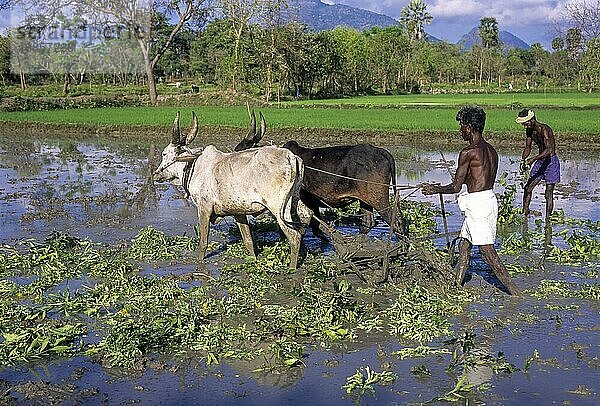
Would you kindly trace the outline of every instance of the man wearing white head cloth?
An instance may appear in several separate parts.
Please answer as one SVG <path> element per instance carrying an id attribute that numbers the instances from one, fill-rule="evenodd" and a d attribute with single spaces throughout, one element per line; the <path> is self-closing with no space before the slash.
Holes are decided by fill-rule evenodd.
<path id="1" fill-rule="evenodd" d="M 527 216 L 530 212 L 529 208 L 534 188 L 544 179 L 546 186 L 545 194 L 546 204 L 546 219 L 553 212 L 553 193 L 556 184 L 560 182 L 560 163 L 555 151 L 555 138 L 551 127 L 537 121 L 534 111 L 529 109 L 522 109 L 516 118 L 516 122 L 523 125 L 526 130 L 526 144 L 522 154 L 522 160 L 529 165 L 533 165 L 531 169 L 528 181 L 524 187 L 523 204 L 523 213 Z M 532 141 L 538 146 L 538 154 L 528 159 L 532 148 Z"/>

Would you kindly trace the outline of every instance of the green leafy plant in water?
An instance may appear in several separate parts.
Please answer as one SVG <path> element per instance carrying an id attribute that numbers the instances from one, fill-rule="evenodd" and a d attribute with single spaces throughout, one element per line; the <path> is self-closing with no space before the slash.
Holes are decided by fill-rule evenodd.
<path id="1" fill-rule="evenodd" d="M 396 356 L 397 356 L 401 359 L 420 357 L 425 357 L 431 355 L 449 354 L 451 353 L 448 349 L 442 348 L 433 348 L 426 346 L 419 346 L 412 348 L 405 348 L 391 353 Z"/>
<path id="2" fill-rule="evenodd" d="M 361 368 L 353 375 L 346 379 L 346 384 L 341 387 L 345 389 L 347 394 L 352 395 L 358 403 L 366 393 L 373 395 L 375 394 L 375 389 L 372 385 L 385 385 L 393 383 L 397 380 L 398 376 L 393 372 L 389 371 L 377 372 L 371 370 L 369 366 L 364 367 L 366 368 Z"/>
<path id="3" fill-rule="evenodd" d="M 132 241 L 129 251 L 129 257 L 133 259 L 151 261 L 167 260 L 180 258 L 183 252 L 195 250 L 198 246 L 198 240 L 183 235 L 179 236 L 170 236 L 149 226 L 140 231 Z"/>
<path id="4" fill-rule="evenodd" d="M 453 389 L 446 393 L 433 399 L 428 403 L 436 401 L 456 402 L 462 399 L 477 386 L 469 383 L 468 372 L 478 368 L 485 367 L 489 368 L 496 373 L 503 373 L 510 374 L 520 370 L 516 367 L 507 361 L 504 354 L 500 352 L 495 356 L 488 353 L 486 349 L 478 346 L 475 341 L 476 335 L 470 331 L 466 331 L 459 337 L 446 341 L 445 344 L 449 344 L 454 347 L 452 361 L 447 368 L 447 371 L 462 370 L 462 375 Z M 483 391 L 483 385 L 478 388 Z"/>
<path id="5" fill-rule="evenodd" d="M 450 328 L 450 317 L 463 311 L 462 305 L 474 298 L 465 291 L 452 287 L 438 291 L 431 290 L 417 285 L 397 288 L 398 294 L 396 301 L 385 311 L 392 334 L 421 343 L 428 342 L 438 337 L 451 335 Z"/>
<path id="6" fill-rule="evenodd" d="M 440 211 L 436 209 L 433 205 L 427 202 L 423 202 L 404 200 L 400 200 L 398 206 L 404 218 L 408 223 L 409 227 L 409 233 L 414 236 L 421 237 L 429 235 L 438 231 L 438 225 L 435 218 L 441 215 Z"/>
<path id="7" fill-rule="evenodd" d="M 431 376 L 431 372 L 426 366 L 421 364 L 422 365 L 417 365 L 411 368 L 410 372 L 414 375 L 421 376 Z"/>
<path id="8" fill-rule="evenodd" d="M 498 224 L 516 225 L 522 221 L 523 217 L 521 208 L 514 205 L 517 189 L 516 185 L 507 183 L 507 173 L 503 171 L 503 173 L 498 181 L 500 185 L 505 188 L 503 193 L 498 196 Z"/>
<path id="9" fill-rule="evenodd" d="M 525 252 L 531 251 L 533 248 L 533 241 L 529 238 L 520 233 L 512 233 L 503 239 L 501 247 L 500 253 L 505 254 L 521 254 Z"/>
<path id="10" fill-rule="evenodd" d="M 566 240 L 570 246 L 569 253 L 571 257 L 576 260 L 587 260 L 600 257 L 600 236 L 589 235 L 574 231 Z"/>
<path id="11" fill-rule="evenodd" d="M 458 402 L 465 398 L 476 386 L 472 384 L 469 384 L 467 378 L 463 375 L 457 382 L 453 389 L 440 396 L 436 397 L 427 403 L 440 402 Z"/>
<path id="12" fill-rule="evenodd" d="M 356 201 L 345 207 L 341 208 L 327 208 L 323 213 L 323 218 L 329 221 L 336 219 L 339 220 L 343 220 L 353 222 L 360 222 L 361 215 L 360 212 L 360 202 Z"/>
<path id="13" fill-rule="evenodd" d="M 600 230 L 600 221 L 594 221 L 590 219 L 578 219 L 566 216 L 563 209 L 557 209 L 553 211 L 550 217 L 551 223 L 557 225 L 561 224 L 564 225 L 577 226 L 580 228 L 584 228 L 591 233 L 598 233 Z"/>
<path id="14" fill-rule="evenodd" d="M 19 362 L 28 362 L 33 360 L 74 354 L 80 349 L 78 338 L 87 331 L 83 323 L 59 319 L 49 319 L 44 311 L 34 308 L 17 305 L 9 301 L 0 303 L 0 335 L 3 339 L 0 343 L 0 365 L 15 365 Z"/>
<path id="15" fill-rule="evenodd" d="M 476 337 L 474 333 L 466 331 L 461 337 L 446 341 L 446 344 L 452 344 L 454 347 L 453 356 L 453 360 L 447 368 L 448 371 L 461 368 L 466 372 L 480 366 L 485 366 L 490 368 L 496 373 L 512 373 L 518 371 L 518 368 L 508 362 L 505 357 L 504 353 L 500 352 L 495 356 L 491 355 L 484 349 L 477 346 L 475 340 Z"/>
<path id="16" fill-rule="evenodd" d="M 253 336 L 252 332 L 247 329 L 245 325 L 236 325 L 232 323 L 217 321 L 210 322 L 198 326 L 198 330 L 191 341 L 191 349 L 204 352 L 206 355 L 207 364 L 219 364 L 222 359 L 239 359 L 250 360 L 264 353 L 263 349 L 257 348 L 252 348 Z"/>
<path id="17" fill-rule="evenodd" d="M 585 283 L 581 284 L 570 283 L 565 281 L 553 280 L 542 280 L 538 287 L 527 291 L 527 293 L 534 297 L 542 298 L 555 297 L 572 297 L 592 300 L 596 301 L 600 301 L 600 284 L 596 283 L 592 284 Z"/>
<path id="18" fill-rule="evenodd" d="M 269 348 L 277 358 L 283 362 L 283 364 L 289 367 L 304 365 L 302 359 L 304 356 L 304 346 L 298 342 L 292 341 L 285 337 L 280 337 L 270 344 Z"/>

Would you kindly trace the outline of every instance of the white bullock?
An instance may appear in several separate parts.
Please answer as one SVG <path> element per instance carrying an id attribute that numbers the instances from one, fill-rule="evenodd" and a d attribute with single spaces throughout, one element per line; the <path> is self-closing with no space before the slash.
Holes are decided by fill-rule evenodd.
<path id="1" fill-rule="evenodd" d="M 198 131 L 198 120 L 193 112 L 193 127 L 187 136 L 181 136 L 179 126 L 179 112 L 173 124 L 172 141 L 162 151 L 162 161 L 152 178 L 158 182 L 170 181 L 174 184 L 181 185 L 197 207 L 199 220 L 199 257 L 204 260 L 208 241 L 209 226 L 216 218 L 232 215 L 238 225 L 245 245 L 251 255 L 255 255 L 254 248 L 246 215 L 256 215 L 267 210 L 273 214 L 291 246 L 290 268 L 295 269 L 297 265 L 302 236 L 312 216 L 312 212 L 299 200 L 299 193 L 304 169 L 302 160 L 286 149 L 271 146 L 251 149 L 240 152 L 225 153 L 210 145 L 202 149 L 191 149 L 187 146 L 193 141 Z"/>

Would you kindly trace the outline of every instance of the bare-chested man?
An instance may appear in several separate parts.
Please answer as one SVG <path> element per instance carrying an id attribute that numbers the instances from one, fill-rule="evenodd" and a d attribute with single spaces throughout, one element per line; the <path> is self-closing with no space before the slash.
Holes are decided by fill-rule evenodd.
<path id="1" fill-rule="evenodd" d="M 545 194 L 546 204 L 546 219 L 553 212 L 553 196 L 555 185 L 560 182 L 560 163 L 555 151 L 555 138 L 551 127 L 545 124 L 538 122 L 533 111 L 528 109 L 524 109 L 519 112 L 515 122 L 522 124 L 526 130 L 526 144 L 522 154 L 522 160 L 533 166 L 528 180 L 524 187 L 523 204 L 523 214 L 527 216 L 530 212 L 529 208 L 534 188 L 544 179 L 546 186 Z M 532 148 L 532 141 L 538 146 L 538 154 L 528 159 Z"/>
<path id="2" fill-rule="evenodd" d="M 498 167 L 498 155 L 494 148 L 483 137 L 486 115 L 484 110 L 478 106 L 464 106 L 457 114 L 456 119 L 460 124 L 460 132 L 462 139 L 470 144 L 461 150 L 458 159 L 458 166 L 452 183 L 444 186 L 433 184 L 425 184 L 422 188 L 423 194 L 428 195 L 440 193 L 447 194 L 460 192 L 463 184 L 467 185 L 467 192 L 459 195 L 459 206 L 465 213 L 465 219 L 461 231 L 460 254 L 456 269 L 456 280 L 459 285 L 463 284 L 470 261 L 470 253 L 473 245 L 477 245 L 484 258 L 496 276 L 513 296 L 519 294 L 518 288 L 512 281 L 507 271 L 501 262 L 494 247 L 496 232 L 498 205 L 493 189 Z"/>

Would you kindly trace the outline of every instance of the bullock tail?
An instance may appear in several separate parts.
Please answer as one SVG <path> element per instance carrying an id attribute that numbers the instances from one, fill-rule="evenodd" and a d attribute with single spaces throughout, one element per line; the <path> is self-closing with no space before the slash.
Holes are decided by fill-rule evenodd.
<path id="1" fill-rule="evenodd" d="M 294 178 L 294 181 L 286 196 L 285 202 L 281 207 L 280 215 L 283 222 L 290 227 L 294 229 L 297 229 L 299 225 L 304 225 L 298 215 L 297 210 L 300 201 L 299 196 L 299 192 L 304 176 L 304 167 L 301 158 L 293 155 L 295 162 L 295 169 L 293 174 Z M 292 217 L 291 221 L 286 219 L 285 214 L 291 199 L 291 208 L 290 213 Z"/>

